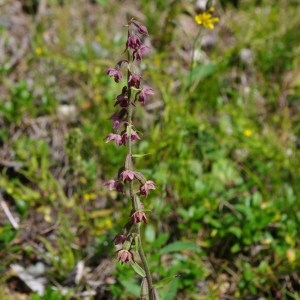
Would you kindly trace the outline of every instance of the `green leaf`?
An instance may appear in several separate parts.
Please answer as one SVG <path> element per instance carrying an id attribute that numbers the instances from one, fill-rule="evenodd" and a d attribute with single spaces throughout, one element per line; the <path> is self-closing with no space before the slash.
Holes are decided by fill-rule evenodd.
<path id="1" fill-rule="evenodd" d="M 120 280 L 121 283 L 127 291 L 137 297 L 139 297 L 140 293 L 140 289 L 139 285 L 137 285 L 135 281 L 131 280 Z"/>
<path id="2" fill-rule="evenodd" d="M 240 248 L 241 250 L 239 243 L 238 245 L 237 243 L 233 245 L 230 250 L 232 254 L 233 253 L 238 253 L 236 252 L 240 251 Z"/>
<path id="3" fill-rule="evenodd" d="M 107 0 L 96 0 L 97 3 L 101 5 L 105 5 L 103 6 L 107 5 Z"/>
<path id="4" fill-rule="evenodd" d="M 172 300 L 176 299 L 177 292 L 179 284 L 179 279 L 177 278 L 173 278 L 173 280 L 166 285 L 163 293 L 162 298 L 164 300 Z"/>
<path id="5" fill-rule="evenodd" d="M 184 250 L 196 251 L 200 249 L 200 247 L 195 244 L 196 243 L 186 241 L 186 242 L 181 241 L 177 241 L 177 242 L 172 243 L 168 245 L 160 250 L 160 254 L 164 254 L 172 252 L 176 252 Z"/>
<path id="6" fill-rule="evenodd" d="M 150 242 L 154 242 L 156 235 L 154 226 L 150 224 L 149 223 L 146 227 L 145 232 L 145 238 L 148 242 L 152 243 Z"/>
<path id="7" fill-rule="evenodd" d="M 242 234 L 242 232 L 241 228 L 234 226 L 233 226 L 229 228 L 228 231 L 229 232 L 236 236 L 238 238 L 240 238 Z"/>
<path id="8" fill-rule="evenodd" d="M 132 90 L 136 92 L 141 91 L 141 89 L 136 88 L 132 86 L 131 88 L 130 86 L 131 90 Z"/>
<path id="9" fill-rule="evenodd" d="M 131 262 L 130 264 L 133 269 L 136 273 L 142 277 L 146 277 L 146 273 L 145 273 L 144 269 L 135 262 Z"/>
<path id="10" fill-rule="evenodd" d="M 149 155 L 151 155 L 151 153 L 147 153 L 145 154 L 133 154 L 132 157 L 139 158 Z"/>
<path id="11" fill-rule="evenodd" d="M 17 236 L 18 232 L 17 230 L 13 230 L 12 226 L 9 224 L 5 224 L 1 227 L 0 228 L 0 245 L 1 247 L 5 245 L 5 246 L 9 246 L 9 243 Z"/>
<path id="12" fill-rule="evenodd" d="M 217 65 L 214 63 L 208 63 L 210 64 L 200 65 L 199 65 L 193 68 L 192 73 L 192 82 L 196 80 L 201 80 L 210 76 L 215 73 L 218 69 Z"/>
<path id="13" fill-rule="evenodd" d="M 152 247 L 157 249 L 162 247 L 167 241 L 169 238 L 170 234 L 166 232 L 164 233 L 159 234 L 157 238 L 153 241 L 152 246 Z"/>
<path id="14" fill-rule="evenodd" d="M 162 288 L 163 288 L 178 277 L 180 276 L 178 275 L 173 276 L 167 277 L 155 283 L 154 286 L 159 289 Z"/>

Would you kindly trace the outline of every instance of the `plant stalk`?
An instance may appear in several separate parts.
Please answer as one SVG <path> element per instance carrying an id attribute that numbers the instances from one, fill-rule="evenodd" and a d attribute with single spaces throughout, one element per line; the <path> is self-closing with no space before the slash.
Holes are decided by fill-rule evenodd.
<path id="1" fill-rule="evenodd" d="M 149 300 L 155 300 L 155 295 L 153 291 L 153 286 L 151 273 L 148 264 L 142 245 L 140 231 L 140 223 L 138 223 L 134 226 L 136 227 L 136 232 L 138 236 L 139 245 L 138 246 L 138 252 L 146 275 L 146 279 L 148 284 L 148 290 Z M 129 104 L 128 109 L 128 117 L 127 119 L 129 128 L 128 149 L 128 154 L 131 158 L 132 156 L 132 145 L 131 136 L 132 122 L 133 108 L 131 104 Z M 139 206 L 137 198 L 135 197 L 133 181 L 131 181 L 129 187 L 129 192 L 131 199 L 132 203 L 132 207 L 134 212 L 138 210 Z M 127 88 L 128 88 L 128 99 L 130 102 L 131 94 L 131 90 L 128 84 Z M 127 75 L 127 83 L 129 80 L 129 78 L 131 74 L 130 70 L 128 70 Z M 130 53 L 128 53 L 128 61 L 130 61 Z"/>

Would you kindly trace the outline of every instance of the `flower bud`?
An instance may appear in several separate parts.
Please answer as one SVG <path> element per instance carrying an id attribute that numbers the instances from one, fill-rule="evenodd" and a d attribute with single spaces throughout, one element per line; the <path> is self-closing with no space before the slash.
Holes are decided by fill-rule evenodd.
<path id="1" fill-rule="evenodd" d="M 123 234 L 119 234 L 115 236 L 114 240 L 114 244 L 116 245 L 123 244 L 126 240 L 127 236 Z"/>
<path id="2" fill-rule="evenodd" d="M 148 285 L 147 278 L 143 278 L 141 283 L 141 287 L 140 292 L 141 298 L 139 299 L 148 299 L 149 294 L 148 289 Z"/>

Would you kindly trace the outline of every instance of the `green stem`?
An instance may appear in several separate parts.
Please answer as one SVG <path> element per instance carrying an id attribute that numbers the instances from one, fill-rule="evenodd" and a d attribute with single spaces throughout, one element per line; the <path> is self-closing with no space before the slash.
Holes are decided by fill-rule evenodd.
<path id="1" fill-rule="evenodd" d="M 188 87 L 189 89 L 192 83 L 192 77 L 193 73 L 194 65 L 195 54 L 196 44 L 201 34 L 201 26 L 193 42 L 192 49 L 192 53 L 190 69 L 189 76 L 189 82 Z"/>
<path id="2" fill-rule="evenodd" d="M 138 236 L 139 244 L 138 250 L 146 275 L 146 279 L 148 284 L 149 298 L 151 300 L 155 300 L 155 295 L 153 289 L 153 285 L 152 278 L 150 270 L 148 266 L 147 260 L 143 249 L 142 244 L 140 232 L 140 225 L 138 222 L 137 227 Z"/>

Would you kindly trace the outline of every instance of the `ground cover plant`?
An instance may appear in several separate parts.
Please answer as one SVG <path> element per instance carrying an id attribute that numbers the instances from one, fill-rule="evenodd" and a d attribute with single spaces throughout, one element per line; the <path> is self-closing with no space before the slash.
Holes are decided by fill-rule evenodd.
<path id="1" fill-rule="evenodd" d="M 221 19 L 213 30 L 203 29 L 195 43 L 201 24 L 194 19 L 205 7 L 196 7 L 194 1 L 76 1 L 7 1 L 0 2 L 0 211 L 0 299 L 136 299 L 140 292 L 140 278 L 129 265 L 117 263 L 114 239 L 128 219 L 128 200 L 114 190 L 106 189 L 104 185 L 124 163 L 127 149 L 107 142 L 105 138 L 110 131 L 113 100 L 120 92 L 120 85 L 106 75 L 106 70 L 114 66 L 127 39 L 123 27 L 133 16 L 149 29 L 144 44 L 151 49 L 140 65 L 144 82 L 155 90 L 155 97 L 149 98 L 144 107 L 136 105 L 135 126 L 143 133 L 141 141 L 135 144 L 135 152 L 148 155 L 135 158 L 139 171 L 155 182 L 156 189 L 147 196 L 148 221 L 142 236 L 145 251 L 154 282 L 161 282 L 157 288 L 161 299 L 299 299 L 300 265 L 299 236 L 300 167 L 299 158 L 300 133 L 299 6 L 298 1 L 215 1 L 213 17 Z"/>

